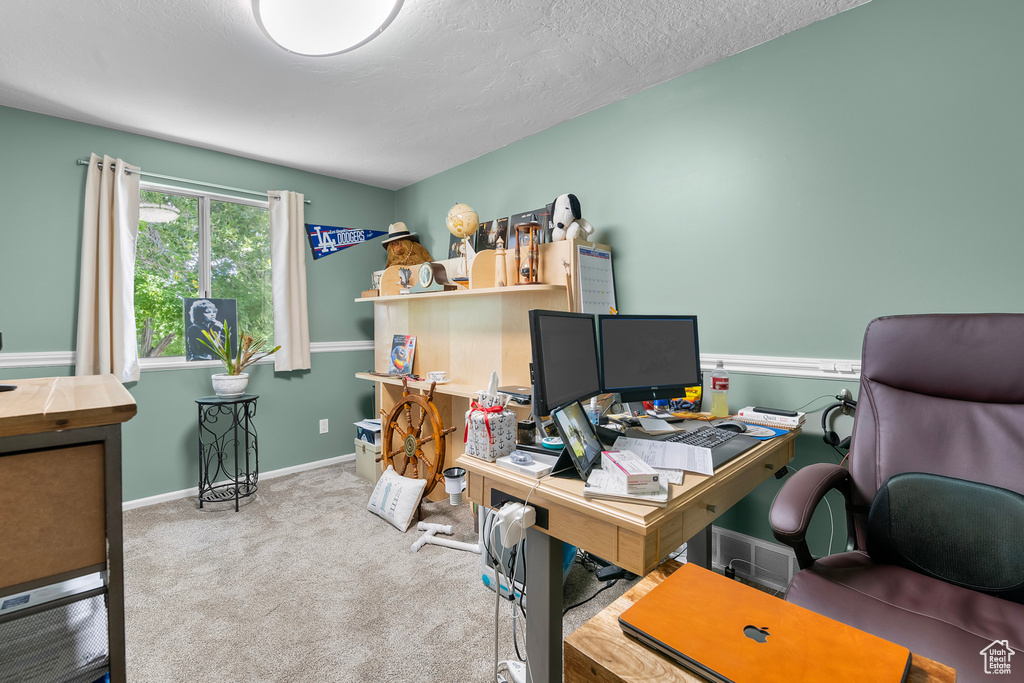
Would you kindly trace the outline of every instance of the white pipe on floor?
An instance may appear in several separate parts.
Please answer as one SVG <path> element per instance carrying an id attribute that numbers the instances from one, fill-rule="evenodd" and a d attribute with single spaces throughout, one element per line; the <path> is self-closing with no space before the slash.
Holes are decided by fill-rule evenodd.
<path id="1" fill-rule="evenodd" d="M 467 543 L 444 538 L 439 538 L 434 535 L 438 533 L 453 534 L 453 526 L 421 522 L 417 524 L 417 530 L 426 532 L 420 538 L 411 545 L 411 551 L 416 552 L 426 544 L 433 544 L 474 553 L 481 554 L 481 550 L 479 542 L 475 543 Z"/>

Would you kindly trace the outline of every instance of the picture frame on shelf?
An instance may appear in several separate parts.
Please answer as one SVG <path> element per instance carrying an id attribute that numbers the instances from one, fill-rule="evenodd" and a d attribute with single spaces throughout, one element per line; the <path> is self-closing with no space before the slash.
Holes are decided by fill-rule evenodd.
<path id="1" fill-rule="evenodd" d="M 492 250 L 497 248 L 498 239 L 500 238 L 503 244 L 507 246 L 508 242 L 507 232 L 508 218 L 506 217 L 485 222 L 481 224 L 477 234 L 477 243 L 476 247 L 477 251 Z"/>
<path id="2" fill-rule="evenodd" d="M 462 256 L 462 238 L 457 237 L 454 235 L 450 235 L 449 238 L 448 259 L 460 259 Z M 467 246 L 471 249 L 471 253 L 475 253 L 476 247 L 476 233 L 466 238 Z"/>

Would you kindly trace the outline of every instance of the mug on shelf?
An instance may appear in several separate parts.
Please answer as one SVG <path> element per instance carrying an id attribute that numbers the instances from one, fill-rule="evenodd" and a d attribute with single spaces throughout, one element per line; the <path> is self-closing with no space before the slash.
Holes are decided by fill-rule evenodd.
<path id="1" fill-rule="evenodd" d="M 438 382 L 443 382 L 448 380 L 446 371 L 431 371 L 427 373 L 427 379 L 431 381 Z"/>

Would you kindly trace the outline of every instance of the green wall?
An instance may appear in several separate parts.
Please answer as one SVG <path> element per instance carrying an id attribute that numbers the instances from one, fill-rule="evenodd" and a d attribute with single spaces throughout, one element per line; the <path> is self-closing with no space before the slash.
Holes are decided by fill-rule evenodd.
<path id="1" fill-rule="evenodd" d="M 694 313 L 699 315 L 702 353 L 858 359 L 865 324 L 878 315 L 918 312 L 1021 311 L 1024 188 L 1024 90 L 1019 85 L 1024 46 L 1015 33 L 1024 22 L 1024 4 L 1008 1 L 876 0 L 564 123 L 398 191 L 395 217 L 426 236 L 435 253 L 448 244 L 443 217 L 454 202 L 470 203 L 485 220 L 535 208 L 568 191 L 577 194 L 599 240 L 612 244 L 618 308 L 623 313 Z M 855 385 L 848 382 L 739 376 L 733 378 L 730 405 L 735 409 L 752 403 L 793 407 Z M 768 539 L 767 511 L 777 486 L 773 479 L 722 519 L 725 526 Z M 798 441 L 797 466 L 833 458 L 814 423 Z M 817 553 L 827 542 L 827 516 L 814 541 Z"/>
<path id="2" fill-rule="evenodd" d="M 93 151 L 118 156 L 157 172 L 241 187 L 298 190 L 314 201 L 305 214 L 311 222 L 381 229 L 393 220 L 404 220 L 439 259 L 448 246 L 444 215 L 455 202 L 468 202 L 485 219 L 537 208 L 565 192 L 576 193 L 600 240 L 613 245 L 617 296 L 621 312 L 695 313 L 700 317 L 703 352 L 856 359 L 866 322 L 877 315 L 937 311 L 1021 311 L 1021 276 L 1024 136 L 1019 120 L 1024 98 L 1019 76 L 1024 50 L 1016 34 L 1024 21 L 1024 5 L 1007 0 L 972 3 L 952 0 L 876 0 L 585 115 L 395 192 L 106 129 L 0 108 L 0 325 L 8 352 L 67 351 L 74 347 L 78 242 L 85 171 L 73 163 Z M 351 452 L 350 422 L 371 412 L 370 389 L 350 377 L 373 362 L 367 352 L 313 354 L 313 372 L 276 375 L 265 365 L 255 370 L 252 389 L 261 394 L 258 422 L 264 471 Z M 208 369 L 145 373 L 132 389 L 140 414 L 125 426 L 125 499 L 131 499 L 194 486 L 195 396 L 209 394 Z M 314 263 L 308 259 L 311 340 L 343 341 L 372 338 L 372 311 L 351 301 L 385 257 L 372 243 Z M 749 404 L 797 405 L 856 386 L 850 382 L 735 375 L 729 399 L 733 409 Z M 720 519 L 725 526 L 768 539 L 767 509 L 779 485 L 772 479 Z M 797 466 L 832 458 L 813 416 L 798 443 Z M 828 541 L 828 518 L 817 516 L 811 550 L 822 553 Z M 42 368 L 6 372 L 9 378 L 67 373 L 67 369 Z M 318 418 L 330 417 L 333 431 L 323 438 L 315 432 Z"/>
<path id="3" fill-rule="evenodd" d="M 308 222 L 386 230 L 394 215 L 394 192 L 192 147 L 7 108 L 0 108 L 0 317 L 0 329 L 4 334 L 4 352 L 71 351 L 75 341 L 79 250 L 86 168 L 74 162 L 94 152 L 121 158 L 156 173 L 257 190 L 295 190 L 312 200 L 305 213 Z M 373 413 L 370 385 L 354 379 L 353 373 L 373 367 L 372 351 L 313 353 L 310 372 L 274 373 L 271 365 L 258 365 L 251 374 L 250 391 L 260 395 L 256 424 L 260 439 L 260 469 L 264 472 L 353 452 L 354 422 Z M 211 367 L 192 370 L 144 371 L 138 382 L 127 385 L 138 404 L 138 415 L 124 426 L 123 497 L 128 501 L 197 485 L 197 397 L 211 395 Z M 357 246 L 314 263 L 307 252 L 307 273 L 310 337 L 313 342 L 368 340 L 373 336 L 371 307 L 352 301 L 369 284 L 371 271 L 384 265 L 385 255 L 378 242 Z M 43 367 L 0 371 L 7 379 L 71 374 L 73 368 Z M 317 433 L 320 418 L 329 418 L 331 429 L 327 436 Z"/>

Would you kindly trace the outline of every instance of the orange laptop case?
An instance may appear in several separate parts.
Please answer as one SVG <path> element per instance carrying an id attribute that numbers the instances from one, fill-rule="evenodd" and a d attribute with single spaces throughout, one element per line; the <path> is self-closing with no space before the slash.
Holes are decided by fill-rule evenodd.
<path id="1" fill-rule="evenodd" d="M 620 615 L 619 621 L 623 631 L 665 654 L 685 667 L 711 680 L 732 683 L 805 682 L 809 683 L 864 682 L 903 682 L 910 668 L 910 650 L 702 568 L 687 563 Z"/>

